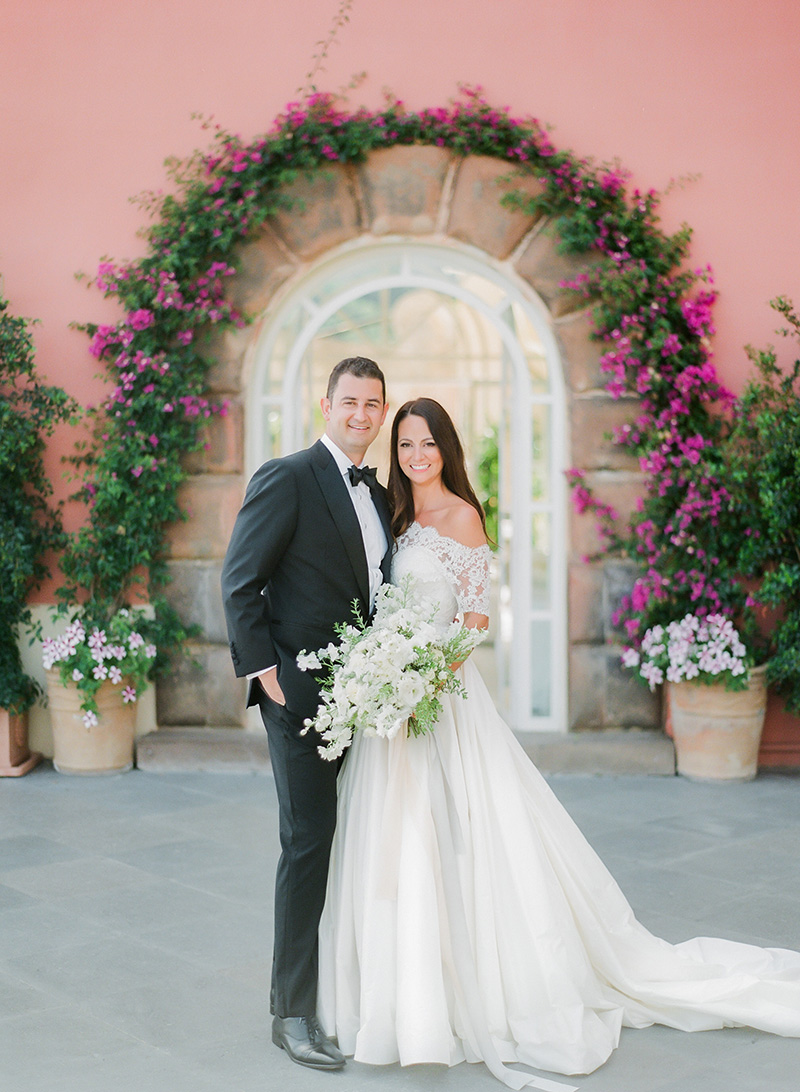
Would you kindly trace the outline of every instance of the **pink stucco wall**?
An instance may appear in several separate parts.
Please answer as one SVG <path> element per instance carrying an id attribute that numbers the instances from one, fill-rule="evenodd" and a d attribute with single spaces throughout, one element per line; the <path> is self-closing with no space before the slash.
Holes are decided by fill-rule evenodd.
<path id="1" fill-rule="evenodd" d="M 342 30 L 317 83 L 336 90 L 362 69 L 369 74 L 351 100 L 377 106 L 385 86 L 414 107 L 437 105 L 452 97 L 459 82 L 482 85 L 492 101 L 551 124 L 557 144 L 599 159 L 620 158 L 639 187 L 664 189 L 673 178 L 700 176 L 666 196 L 662 211 L 668 229 L 687 221 L 695 228 L 694 262 L 714 265 L 718 289 L 716 362 L 727 385 L 739 389 L 748 370 L 743 344 L 773 341 L 775 320 L 767 301 L 779 293 L 800 300 L 800 67 L 797 63 L 800 9 L 795 0 L 498 0 L 354 0 L 350 23 Z M 305 79 L 316 44 L 326 33 L 339 0 L 29 0 L 5 0 L 0 19 L 0 277 L 15 312 L 41 319 L 36 335 L 40 371 L 84 401 L 94 400 L 99 388 L 84 336 L 68 328 L 72 321 L 114 321 L 115 308 L 73 280 L 77 270 L 94 271 L 101 256 L 130 257 L 140 254 L 142 214 L 127 198 L 164 184 L 163 159 L 207 143 L 191 113 L 195 110 L 248 137 L 262 132 Z M 769 724 L 796 749 L 796 725 L 774 709 Z M 54 478 L 60 476 L 58 445 L 48 455 Z"/>
<path id="2" fill-rule="evenodd" d="M 481 84 L 491 100 L 554 125 L 556 143 L 604 160 L 618 157 L 641 187 L 665 187 L 674 177 L 701 176 L 665 198 L 664 219 L 672 229 L 685 219 L 695 228 L 694 261 L 713 264 L 719 287 L 717 361 L 728 384 L 740 387 L 747 367 L 742 345 L 770 341 L 776 323 L 767 301 L 779 292 L 800 300 L 800 188 L 799 184 L 800 68 L 796 62 L 800 5 L 786 0 L 602 0 L 355 0 L 349 25 L 340 32 L 318 84 L 335 89 L 364 68 L 369 74 L 353 101 L 376 105 L 385 86 L 414 107 L 443 103 L 462 81 Z M 326 33 L 338 0 L 227 0 L 138 0 L 122 4 L 99 0 L 7 0 L 0 29 L 0 93 L 2 97 L 2 167 L 0 171 L 0 275 L 14 311 L 42 319 L 36 334 L 41 371 L 85 400 L 96 394 L 95 366 L 82 335 L 69 329 L 71 322 L 114 317 L 111 306 L 72 279 L 77 270 L 93 271 L 100 256 L 131 257 L 142 249 L 135 233 L 144 216 L 127 198 L 164 182 L 163 159 L 207 142 L 191 111 L 200 111 L 248 137 L 262 131 L 304 80 L 316 44 Z"/>

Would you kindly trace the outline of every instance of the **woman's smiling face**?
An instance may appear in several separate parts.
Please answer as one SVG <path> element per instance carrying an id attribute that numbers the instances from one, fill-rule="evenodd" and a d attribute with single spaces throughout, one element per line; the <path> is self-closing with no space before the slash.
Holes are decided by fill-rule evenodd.
<path id="1" fill-rule="evenodd" d="M 441 478 L 443 466 L 443 460 L 438 447 L 431 434 L 429 425 L 423 417 L 410 414 L 403 419 L 398 428 L 397 449 L 398 462 L 402 471 L 414 484 L 423 485 Z"/>

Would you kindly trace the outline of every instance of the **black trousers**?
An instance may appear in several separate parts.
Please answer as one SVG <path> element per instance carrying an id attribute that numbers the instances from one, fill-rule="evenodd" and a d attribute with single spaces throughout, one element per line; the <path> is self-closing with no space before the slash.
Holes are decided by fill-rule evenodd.
<path id="1" fill-rule="evenodd" d="M 302 720 L 263 694 L 260 700 L 261 715 L 266 728 L 279 806 L 279 831 L 282 850 L 276 873 L 274 941 L 271 996 L 271 1012 L 282 1017 L 316 1014 L 318 959 L 318 927 L 325 899 L 330 851 L 336 822 L 336 778 L 339 763 L 322 760 L 317 751 L 319 737 L 313 730 L 301 737 Z"/>

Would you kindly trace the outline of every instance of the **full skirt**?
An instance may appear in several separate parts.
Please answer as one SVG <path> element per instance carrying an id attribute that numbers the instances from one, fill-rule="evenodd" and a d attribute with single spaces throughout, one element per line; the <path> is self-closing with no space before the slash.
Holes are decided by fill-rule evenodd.
<path id="1" fill-rule="evenodd" d="M 478 670 L 468 661 L 461 670 L 467 697 L 444 695 L 442 713 L 433 734 L 389 740 L 357 734 L 340 774 L 338 817 L 320 936 L 319 1011 L 324 1026 L 356 1060 L 371 1064 L 483 1062 L 510 1087 L 554 1085 L 502 1065 L 510 1061 L 561 1074 L 588 1073 L 603 1063 L 618 1044 L 621 1026 L 642 1027 L 657 1023 L 688 1031 L 743 1025 L 791 1036 L 800 1035 L 800 953 L 701 937 L 674 946 L 652 935 L 637 921 L 622 892 L 498 714 Z"/>

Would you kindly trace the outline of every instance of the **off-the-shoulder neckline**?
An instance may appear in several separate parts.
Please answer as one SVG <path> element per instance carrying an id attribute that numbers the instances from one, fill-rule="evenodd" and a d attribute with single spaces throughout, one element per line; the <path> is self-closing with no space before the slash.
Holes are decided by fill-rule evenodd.
<path id="1" fill-rule="evenodd" d="M 420 531 L 432 531 L 438 538 L 455 544 L 463 549 L 479 551 L 485 550 L 491 554 L 491 550 L 488 543 L 481 544 L 477 546 L 469 546 L 450 536 L 446 535 L 441 532 L 434 525 L 421 525 L 416 519 L 407 527 L 407 531 L 415 527 Z"/>

